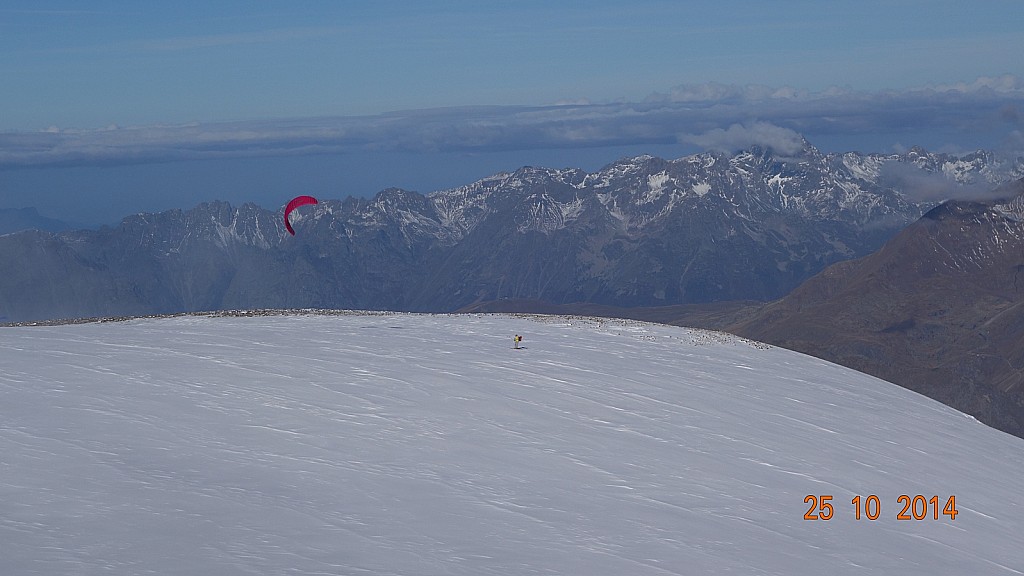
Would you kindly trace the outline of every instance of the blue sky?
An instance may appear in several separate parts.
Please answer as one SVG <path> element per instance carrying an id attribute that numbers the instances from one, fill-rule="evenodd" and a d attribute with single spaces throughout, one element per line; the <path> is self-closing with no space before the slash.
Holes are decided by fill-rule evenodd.
<path id="1" fill-rule="evenodd" d="M 428 192 L 527 164 L 595 168 L 628 154 L 679 156 L 707 147 L 740 147 L 768 126 L 801 134 L 823 150 L 887 151 L 919 144 L 931 149 L 1014 148 L 1021 144 L 1023 89 L 1024 3 L 1015 0 L 982 2 L 904 1 L 821 2 L 540 1 L 356 2 L 186 1 L 170 3 L 113 1 L 59 2 L 4 0 L 0 10 L 0 208 L 35 206 L 55 217 L 74 215 L 87 222 L 115 221 L 125 213 L 191 206 L 202 200 L 254 201 L 269 208 L 296 191 L 336 197 L 372 194 L 390 185 Z"/>

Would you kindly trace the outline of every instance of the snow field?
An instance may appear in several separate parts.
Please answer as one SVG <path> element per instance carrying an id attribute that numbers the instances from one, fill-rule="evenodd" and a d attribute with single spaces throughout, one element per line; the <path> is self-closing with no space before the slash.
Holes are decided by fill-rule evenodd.
<path id="1" fill-rule="evenodd" d="M 624 321 L 554 317 L 381 314 L 333 316 L 309 315 L 239 318 L 190 317 L 0 330 L 0 573 L 7 574 L 652 574 L 1024 574 L 1023 443 L 942 405 L 885 382 L 806 356 L 716 333 Z M 899 496 L 956 497 L 958 516 L 898 521 Z M 875 494 L 882 505 L 878 520 L 855 519 L 851 498 Z M 832 495 L 832 520 L 805 520 L 811 496 Z M 512 350 L 512 335 L 522 333 L 524 350 Z"/>

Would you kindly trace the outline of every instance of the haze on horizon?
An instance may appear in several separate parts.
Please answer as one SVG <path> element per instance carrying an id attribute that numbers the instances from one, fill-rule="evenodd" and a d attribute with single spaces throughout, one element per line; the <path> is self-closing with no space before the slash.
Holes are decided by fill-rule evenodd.
<path id="1" fill-rule="evenodd" d="M 1023 149 L 1024 71 L 1017 48 L 1024 44 L 1024 5 L 1006 0 L 977 4 L 872 1 L 826 9 L 806 1 L 777 6 L 759 3 L 593 2 L 585 8 L 565 2 L 480 3 L 306 2 L 299 5 L 221 1 L 140 7 L 122 0 L 89 4 L 8 2 L 0 10 L 0 70 L 6 80 L 0 92 L 0 209 L 36 206 L 44 215 L 88 224 L 113 223 L 128 213 L 190 207 L 214 199 L 274 207 L 298 192 L 330 197 L 367 196 L 392 186 L 424 192 L 456 186 L 524 165 L 597 169 L 621 157 L 645 153 L 674 158 L 705 149 L 738 149 L 752 144 L 784 146 L 803 136 L 822 151 L 890 152 L 915 146 L 956 153 L 981 148 L 1017 153 Z"/>

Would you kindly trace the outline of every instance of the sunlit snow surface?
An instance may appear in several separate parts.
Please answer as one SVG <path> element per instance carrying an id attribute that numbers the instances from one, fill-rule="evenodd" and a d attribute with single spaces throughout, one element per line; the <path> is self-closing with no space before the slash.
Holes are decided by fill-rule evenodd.
<path id="1" fill-rule="evenodd" d="M 48 327 L 0 328 L 0 574 L 151 574 L 654 575 L 687 574 L 1024 574 L 1024 442 L 899 387 L 812 358 L 719 334 L 623 321 L 393 314 L 336 316 L 184 317 Z M 902 495 L 956 496 L 958 516 L 897 521 Z M 833 495 L 833 519 L 805 521 L 807 495 Z M 879 520 L 855 519 L 851 498 L 876 494 L 882 504 Z M 523 350 L 512 350 L 512 335 L 523 334 Z"/>

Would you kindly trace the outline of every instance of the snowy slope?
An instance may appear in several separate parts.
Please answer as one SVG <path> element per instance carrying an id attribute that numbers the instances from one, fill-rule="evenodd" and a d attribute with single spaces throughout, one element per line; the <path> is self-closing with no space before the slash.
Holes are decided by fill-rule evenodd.
<path id="1" fill-rule="evenodd" d="M 223 318 L 185 317 L 63 326 L 0 328 L 0 574 L 375 574 L 379 575 L 964 574 L 1024 574 L 1024 442 L 902 388 L 816 359 L 719 334 L 631 322 L 560 318 L 371 314 Z M 897 521 L 903 496 L 956 497 L 958 516 Z M 805 520 L 808 495 L 833 495 L 832 520 Z M 875 494 L 882 506 L 879 520 L 855 519 L 851 498 Z M 512 336 L 519 333 L 526 350 L 511 350 Z"/>

